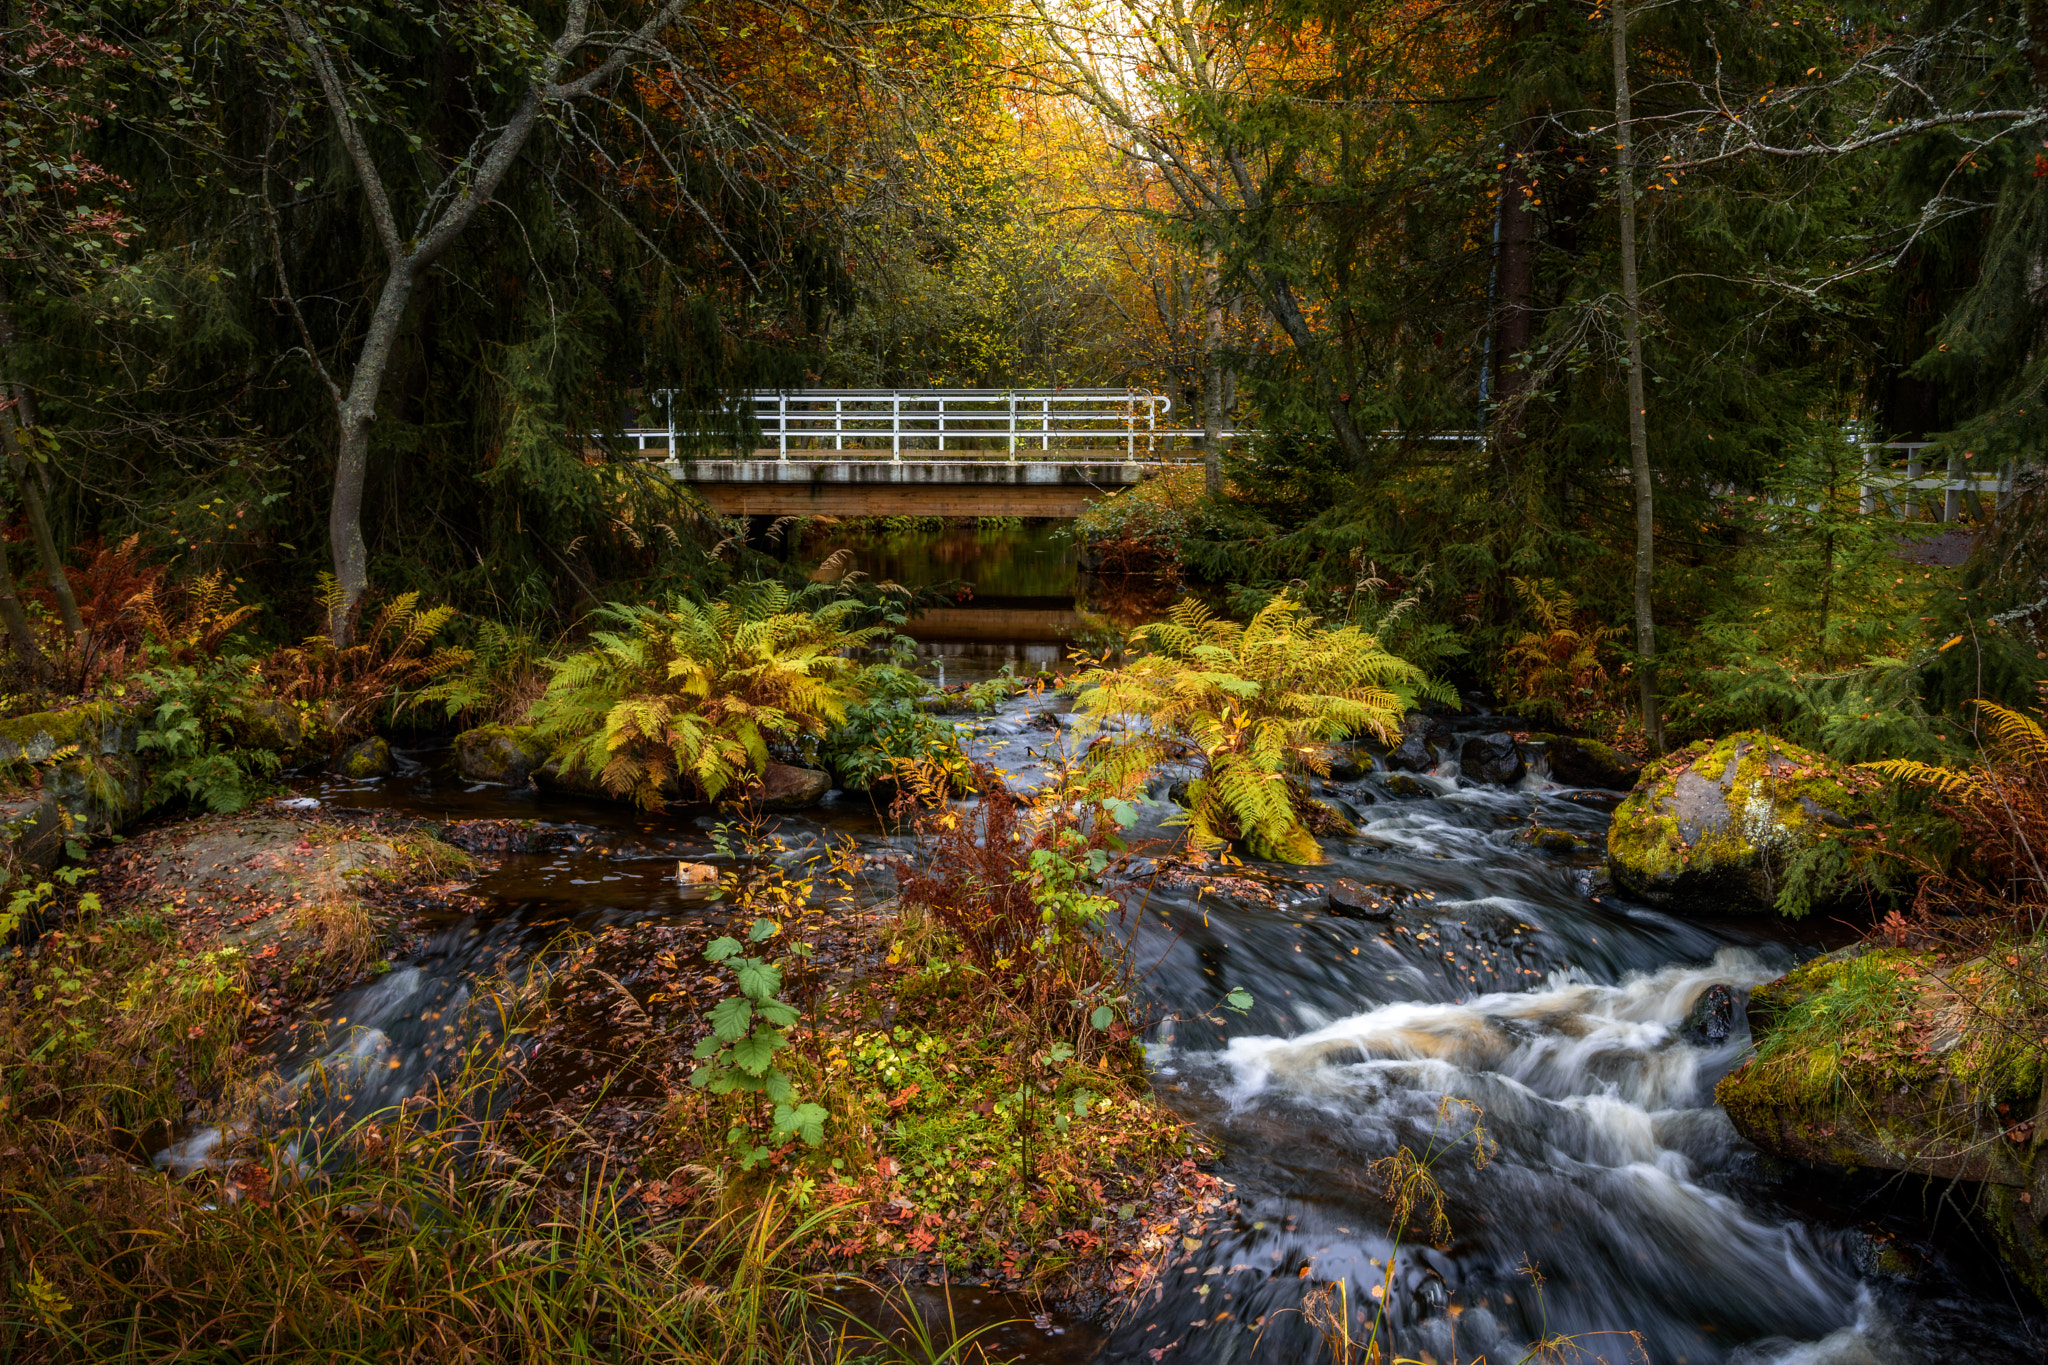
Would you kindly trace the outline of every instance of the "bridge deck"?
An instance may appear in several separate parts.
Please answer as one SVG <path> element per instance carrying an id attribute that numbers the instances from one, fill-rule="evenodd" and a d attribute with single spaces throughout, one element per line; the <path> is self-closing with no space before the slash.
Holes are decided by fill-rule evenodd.
<path id="1" fill-rule="evenodd" d="M 1173 462 L 1130 460 L 1115 451 L 1067 451 L 1059 459 L 948 458 L 929 456 L 901 458 L 778 459 L 775 451 L 759 451 L 750 459 L 687 459 L 663 465 L 673 478 L 690 485 L 715 511 L 727 515 L 876 515 L 1072 517 L 1103 496 L 1134 485 Z"/>

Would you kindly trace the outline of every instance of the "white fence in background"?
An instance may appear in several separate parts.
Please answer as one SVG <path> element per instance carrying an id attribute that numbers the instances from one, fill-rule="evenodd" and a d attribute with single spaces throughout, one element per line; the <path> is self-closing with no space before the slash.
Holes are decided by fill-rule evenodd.
<path id="1" fill-rule="evenodd" d="M 773 451 L 777 459 L 948 459 L 1043 459 L 1115 453 L 1127 460 L 1168 463 L 1200 458 L 1203 430 L 1171 424 L 1174 402 L 1165 394 L 1135 389 L 1089 388 L 1025 389 L 925 389 L 770 390 L 749 395 L 719 414 L 716 429 L 706 429 L 701 415 L 674 412 L 666 390 L 649 395 L 670 418 L 663 427 L 628 427 L 622 434 L 638 450 L 667 457 L 704 444 L 704 437 L 745 444 L 745 453 Z M 1860 509 L 1868 516 L 1883 510 L 1903 519 L 1954 521 L 1966 510 L 1976 513 L 2011 488 L 2012 466 L 1990 473 L 1974 472 L 1960 450 L 1948 452 L 1944 469 L 1929 471 L 1925 443 L 1865 443 Z M 1486 443 L 1481 431 L 1452 431 L 1421 438 L 1433 445 L 1476 450 Z M 1226 429 L 1225 441 L 1254 434 L 1251 430 Z M 702 459 L 730 458 L 733 452 L 705 452 Z"/>

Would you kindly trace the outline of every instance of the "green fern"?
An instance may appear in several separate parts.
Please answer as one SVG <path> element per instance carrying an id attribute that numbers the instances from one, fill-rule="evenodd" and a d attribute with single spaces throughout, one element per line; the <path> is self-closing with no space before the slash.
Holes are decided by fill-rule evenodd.
<path id="1" fill-rule="evenodd" d="M 666 608 L 610 603 L 594 615 L 609 628 L 592 632 L 588 648 L 546 665 L 552 676 L 528 717 L 567 775 L 592 777 L 611 793 L 650 809 L 681 790 L 715 799 L 765 770 L 771 743 L 818 735 L 845 719 L 849 677 L 857 667 L 848 653 L 888 633 L 888 626 L 852 627 L 846 621 L 863 607 L 849 598 L 807 610 L 786 588 L 750 584 L 741 601 L 704 604 L 678 598 Z"/>
<path id="2" fill-rule="evenodd" d="M 1192 598 L 1175 605 L 1167 619 L 1132 632 L 1131 647 L 1142 654 L 1122 669 L 1099 668 L 1081 676 L 1077 708 L 1098 719 L 1121 718 L 1143 722 L 1092 750 L 1086 780 L 1092 785 L 1127 796 L 1164 760 L 1193 761 L 1201 773 L 1189 786 L 1188 829 L 1197 846 L 1212 848 L 1239 837 L 1256 857 L 1293 863 L 1321 862 L 1321 850 L 1302 818 L 1292 771 L 1327 772 L 1320 745 L 1359 732 L 1388 737 L 1417 698 L 1442 693 L 1418 668 L 1383 650 L 1375 636 L 1355 626 L 1326 630 L 1300 604 L 1283 595 L 1272 599 L 1245 625 L 1216 617 Z"/>

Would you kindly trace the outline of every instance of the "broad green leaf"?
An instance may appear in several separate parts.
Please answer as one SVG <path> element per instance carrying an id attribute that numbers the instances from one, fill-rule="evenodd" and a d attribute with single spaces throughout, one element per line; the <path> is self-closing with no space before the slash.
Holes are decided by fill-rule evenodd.
<path id="1" fill-rule="evenodd" d="M 778 1000 L 770 1000 L 759 1003 L 756 1011 L 759 1017 L 772 1024 L 785 1028 L 793 1026 L 798 1022 L 799 1014 L 795 1008 Z"/>
<path id="2" fill-rule="evenodd" d="M 706 948 L 705 957 L 714 963 L 720 962 L 740 952 L 743 946 L 740 942 L 730 937 L 723 936 L 712 941 Z"/>
<path id="3" fill-rule="evenodd" d="M 755 920 L 748 932 L 748 937 L 750 942 L 758 943 L 764 941 L 779 932 L 779 926 L 769 920 L 763 918 Z"/>
<path id="4" fill-rule="evenodd" d="M 771 1063 L 775 1052 L 787 1043 L 779 1031 L 763 1028 L 731 1045 L 731 1053 L 734 1064 L 750 1075 L 760 1077 Z"/>
<path id="5" fill-rule="evenodd" d="M 1118 826 L 1127 829 L 1131 828 L 1138 822 L 1139 812 L 1135 802 L 1119 798 L 1110 798 L 1103 801 L 1103 806 Z"/>
<path id="6" fill-rule="evenodd" d="M 788 1076 L 778 1068 L 772 1067 L 764 1075 L 763 1092 L 771 1102 L 781 1103 L 786 1102 L 790 1096 L 792 1089 Z"/>
<path id="7" fill-rule="evenodd" d="M 771 964 L 750 958 L 742 961 L 737 972 L 738 984 L 743 993 L 755 1001 L 767 1001 L 773 998 L 780 989 L 782 978 L 779 968 Z"/>
<path id="8" fill-rule="evenodd" d="M 1098 1030 L 1107 1030 L 1114 1020 L 1115 1015 L 1111 1006 L 1103 1005 L 1097 1007 L 1091 1012 L 1090 1019 L 1091 1025 Z"/>
<path id="9" fill-rule="evenodd" d="M 1241 1013 L 1248 1011 L 1254 1003 L 1253 998 L 1250 993 L 1242 988 L 1233 988 L 1226 996 L 1224 1002 L 1225 1007 Z"/>
<path id="10" fill-rule="evenodd" d="M 754 1015 L 753 1007 L 747 1000 L 735 997 L 722 1000 L 710 1011 L 710 1020 L 716 1037 L 726 1042 L 734 1042 L 746 1036 L 751 1028 Z"/>
<path id="11" fill-rule="evenodd" d="M 778 1133 L 795 1136 L 807 1146 L 815 1147 L 822 1141 L 824 1126 L 828 1117 L 827 1111 L 817 1104 L 808 1102 L 796 1106 L 778 1105 L 774 1119 L 774 1127 Z"/>

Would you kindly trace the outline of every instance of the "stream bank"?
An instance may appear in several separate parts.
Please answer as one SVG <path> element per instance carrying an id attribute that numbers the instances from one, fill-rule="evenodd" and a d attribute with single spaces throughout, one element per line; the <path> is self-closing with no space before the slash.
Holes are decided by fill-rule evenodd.
<path id="1" fill-rule="evenodd" d="M 1767 1158 L 1742 1138 L 1712 1095 L 1750 1043 L 1743 998 L 1845 937 L 1828 925 L 1661 910 L 1615 890 L 1600 857 L 1621 792 L 1568 781 L 1497 716 L 1441 716 L 1383 758 L 1339 766 L 1314 792 L 1352 817 L 1356 832 L 1323 837 L 1321 866 L 1131 864 L 1127 936 L 1144 1069 L 1110 1066 L 1099 1089 L 1118 1101 L 1074 1113 L 1078 1075 L 1024 1091 L 1034 1117 L 1016 1126 L 980 1073 L 949 1104 L 945 1067 L 991 1074 L 1003 1064 L 970 1033 L 879 1014 L 880 1000 L 933 967 L 873 918 L 900 888 L 890 865 L 933 866 L 916 833 L 845 791 L 781 816 L 750 852 L 701 807 L 644 812 L 558 790 L 464 781 L 445 748 L 396 746 L 387 776 L 302 776 L 286 808 L 318 829 L 426 832 L 479 862 L 400 889 L 419 898 L 387 931 L 385 969 L 305 1007 L 265 1054 L 280 1075 L 325 1066 L 327 1115 L 344 1122 L 415 1098 L 471 1055 L 456 1022 L 509 1004 L 546 1010 L 540 1035 L 519 1035 L 529 1125 L 556 1135 L 648 1212 L 699 1202 L 718 1178 L 688 1080 L 693 1023 L 732 993 L 703 955 L 718 937 L 749 938 L 741 895 L 786 887 L 838 840 L 849 904 L 786 933 L 813 944 L 821 1003 L 829 976 L 855 988 L 833 1036 L 873 1145 L 865 1170 L 788 1174 L 851 1187 L 870 1216 L 842 1232 L 849 1263 L 928 1281 L 939 1273 L 918 1238 L 971 1243 L 988 1207 L 946 1201 L 945 1176 L 976 1169 L 1031 1182 L 1045 1166 L 962 1145 L 982 1131 L 1043 1132 L 1045 1100 L 1065 1098 L 1070 1134 L 1131 1133 L 1123 1185 L 1068 1180 L 1052 1223 L 1016 1224 L 957 1270 L 1028 1294 L 1073 1265 L 1111 1268 L 1103 1294 L 1072 1288 L 1075 1307 L 1122 1305 L 1099 1339 L 1054 1312 L 1005 1340 L 1040 1360 L 1311 1360 L 1333 1333 L 1370 1331 L 1403 1354 L 1442 1361 L 1507 1360 L 1562 1332 L 1581 1358 L 1759 1362 L 2039 1359 L 2039 1321 L 1939 1191 L 1826 1175 Z M 958 722 L 962 745 L 1019 790 L 1042 787 L 1083 741 L 1060 698 L 1036 695 Z M 1170 782 L 1137 806 L 1134 840 L 1170 838 Z M 677 862 L 718 868 L 730 899 L 677 879 Z M 1253 997 L 1242 1017 L 1215 1008 L 1237 986 Z M 1405 1150 L 1424 1164 L 1427 1183 L 1387 1163 Z M 681 1130 L 699 1135 L 696 1151 L 659 1145 Z M 660 1053 L 643 1045 L 658 1032 L 681 1033 Z"/>

